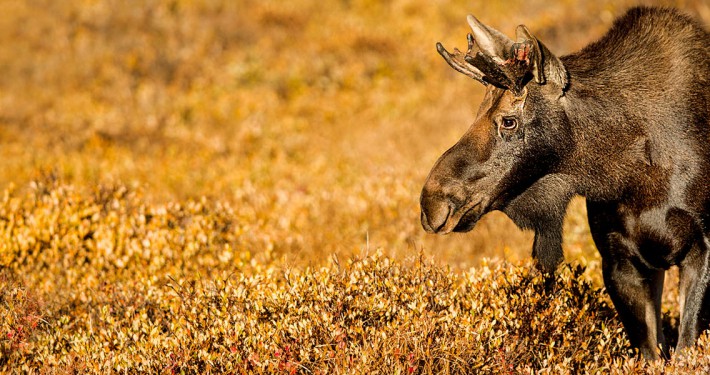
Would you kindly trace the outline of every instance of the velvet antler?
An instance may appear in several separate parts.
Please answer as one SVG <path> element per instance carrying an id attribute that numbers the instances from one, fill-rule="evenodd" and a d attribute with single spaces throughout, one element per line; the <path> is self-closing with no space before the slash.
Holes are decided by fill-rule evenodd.
<path id="1" fill-rule="evenodd" d="M 517 95 L 522 94 L 524 87 L 531 79 L 540 84 L 545 84 L 547 75 L 554 82 L 560 85 L 563 90 L 566 86 L 566 71 L 560 61 L 549 52 L 546 47 L 530 34 L 525 26 L 519 26 L 517 32 L 517 43 L 498 31 L 483 24 L 471 15 L 467 19 L 473 34 L 467 34 L 468 48 L 465 54 L 455 48 L 453 53 L 448 52 L 441 43 L 437 43 L 437 50 L 454 69 L 484 84 L 491 84 L 497 87 L 511 90 Z"/>

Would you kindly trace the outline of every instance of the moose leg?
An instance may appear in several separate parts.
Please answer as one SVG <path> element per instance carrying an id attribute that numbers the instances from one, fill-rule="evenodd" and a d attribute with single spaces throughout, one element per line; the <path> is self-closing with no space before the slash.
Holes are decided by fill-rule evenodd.
<path id="1" fill-rule="evenodd" d="M 544 272 L 549 273 L 553 273 L 557 267 L 564 259 L 562 244 L 562 224 L 560 220 L 560 223 L 553 223 L 549 229 L 536 230 L 534 239 L 532 256 L 537 262 L 538 267 Z"/>
<path id="2" fill-rule="evenodd" d="M 624 326 L 632 346 L 636 347 L 646 359 L 659 359 L 659 345 L 662 356 L 667 357 L 667 349 L 662 330 L 660 315 L 664 274 L 664 270 L 650 269 L 629 259 L 603 259 L 603 272 L 605 285 Z"/>
<path id="3" fill-rule="evenodd" d="M 634 241 L 623 235 L 628 218 L 619 209 L 615 203 L 594 202 L 587 199 L 589 225 L 594 241 L 602 257 L 602 269 L 605 286 L 619 315 L 631 343 L 646 359 L 657 359 L 661 355 L 667 358 L 668 351 L 661 325 L 661 309 L 663 282 L 665 275 L 665 270 L 652 267 L 639 258 L 638 244 Z"/>
<path id="4" fill-rule="evenodd" d="M 553 273 L 559 264 L 563 262 L 564 258 L 562 246 L 562 240 L 563 222 L 567 207 L 574 194 L 571 184 L 563 177 L 555 174 L 550 174 L 539 179 L 524 192 L 512 200 L 503 210 L 520 228 L 533 229 L 535 233 L 532 255 L 537 262 L 538 267 L 544 272 Z"/>
<path id="5" fill-rule="evenodd" d="M 703 330 L 708 329 L 710 322 L 710 254 L 707 250 L 708 246 L 704 243 L 694 246 L 680 265 L 680 317 L 679 336 L 676 351 L 692 346 Z"/>

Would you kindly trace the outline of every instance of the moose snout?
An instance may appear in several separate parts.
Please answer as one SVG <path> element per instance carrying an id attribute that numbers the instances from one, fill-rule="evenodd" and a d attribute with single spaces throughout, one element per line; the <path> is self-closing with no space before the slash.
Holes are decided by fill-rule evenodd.
<path id="1" fill-rule="evenodd" d="M 422 192 L 420 201 L 421 207 L 421 222 L 424 229 L 430 233 L 436 233 L 442 230 L 448 219 L 451 213 L 451 205 L 448 199 L 430 194 L 429 195 L 425 188 Z"/>

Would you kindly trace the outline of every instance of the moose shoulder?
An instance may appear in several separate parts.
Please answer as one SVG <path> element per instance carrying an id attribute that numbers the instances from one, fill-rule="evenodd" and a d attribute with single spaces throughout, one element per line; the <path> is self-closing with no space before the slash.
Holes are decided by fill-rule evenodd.
<path id="1" fill-rule="evenodd" d="M 449 52 L 437 43 L 437 50 L 453 68 L 487 86 L 486 94 L 473 124 L 460 140 L 440 157 L 431 171 L 421 193 L 421 219 L 424 229 L 435 234 L 470 230 L 483 214 L 497 209 L 506 213 L 517 225 L 535 230 L 533 256 L 544 271 L 553 271 L 562 260 L 562 223 L 568 202 L 575 195 L 586 196 L 591 233 L 602 257 L 604 281 L 632 344 L 648 359 L 668 355 L 660 321 L 661 295 L 665 270 L 676 264 L 680 270 L 680 319 L 678 349 L 693 345 L 700 333 L 710 325 L 710 88 L 710 35 L 698 22 L 672 9 L 637 7 L 620 17 L 605 36 L 574 54 L 558 58 L 524 26 L 518 26 L 515 41 L 469 15 L 468 51 Z"/>

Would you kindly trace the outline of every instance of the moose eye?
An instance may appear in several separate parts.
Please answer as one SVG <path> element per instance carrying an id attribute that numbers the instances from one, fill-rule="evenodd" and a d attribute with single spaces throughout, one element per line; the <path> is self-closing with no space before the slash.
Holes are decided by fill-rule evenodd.
<path id="1" fill-rule="evenodd" d="M 515 118 L 509 117 L 504 117 L 502 120 L 501 124 L 501 128 L 507 130 L 511 130 L 515 129 L 518 125 L 517 121 Z"/>

